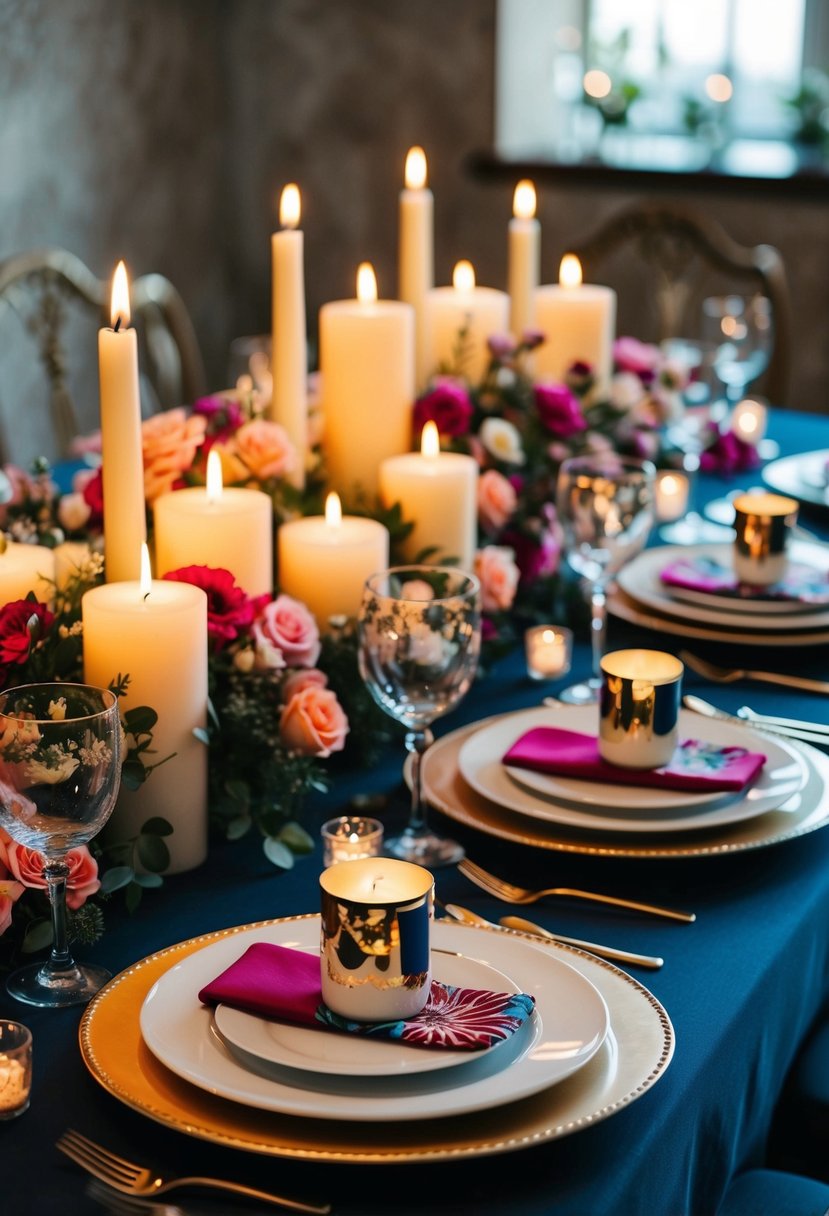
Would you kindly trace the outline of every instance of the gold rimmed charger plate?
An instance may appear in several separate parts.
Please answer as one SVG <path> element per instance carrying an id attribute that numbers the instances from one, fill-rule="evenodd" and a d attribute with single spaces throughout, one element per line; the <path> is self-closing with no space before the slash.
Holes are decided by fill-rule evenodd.
<path id="1" fill-rule="evenodd" d="M 424 796 L 428 803 L 456 822 L 495 837 L 538 848 L 584 855 L 637 858 L 702 857 L 768 847 L 814 831 L 829 824 L 829 799 L 825 798 L 829 782 L 829 757 L 807 745 L 792 743 L 807 763 L 808 777 L 803 789 L 779 809 L 734 824 L 710 829 L 698 828 L 683 834 L 660 835 L 657 831 L 645 838 L 609 832 L 570 828 L 532 818 L 504 808 L 478 794 L 464 780 L 459 771 L 460 749 L 473 732 L 509 715 L 497 715 L 443 736 L 424 755 L 421 772 Z"/>
<path id="2" fill-rule="evenodd" d="M 564 1136 L 601 1120 L 638 1098 L 663 1075 L 674 1052 L 674 1032 L 663 1006 L 638 981 L 608 963 L 565 946 L 550 946 L 597 987 L 610 1010 L 610 1030 L 599 1052 L 572 1077 L 528 1099 L 459 1119 L 433 1119 L 401 1124 L 331 1122 L 268 1113 L 218 1098 L 181 1080 L 157 1061 L 143 1042 L 139 1028 L 140 1009 L 150 987 L 168 969 L 201 947 L 258 925 L 245 925 L 190 939 L 149 956 L 119 974 L 92 1000 L 83 1017 L 79 1033 L 82 1057 L 90 1073 L 105 1090 L 127 1106 L 172 1129 L 213 1143 L 272 1156 L 339 1163 L 405 1163 L 417 1160 L 449 1160 L 508 1152 Z M 469 937 L 469 949 L 484 955 L 488 936 L 501 931 L 458 925 Z M 262 922 L 261 926 L 306 918 L 294 917 Z M 517 934 L 538 946 L 538 940 Z"/>
<path id="3" fill-rule="evenodd" d="M 686 619 L 668 617 L 642 604 L 617 587 L 608 594 L 607 601 L 608 610 L 612 615 L 638 626 L 681 637 L 710 641 L 718 641 L 747 646 L 796 647 L 815 646 L 829 643 L 829 630 L 823 629 L 786 632 L 755 632 L 746 625 L 735 624 L 731 629 L 710 625 L 693 624 Z"/>

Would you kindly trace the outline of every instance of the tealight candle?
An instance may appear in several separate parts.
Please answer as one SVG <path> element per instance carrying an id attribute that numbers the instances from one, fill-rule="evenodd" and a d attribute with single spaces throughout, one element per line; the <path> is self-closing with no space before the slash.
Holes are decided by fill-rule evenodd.
<path id="1" fill-rule="evenodd" d="M 731 415 L 730 428 L 735 435 L 744 442 L 754 447 L 762 440 L 766 432 L 768 417 L 767 407 L 754 399 L 744 399 L 736 405 Z"/>
<path id="2" fill-rule="evenodd" d="M 680 660 L 665 652 L 630 649 L 608 653 L 600 659 L 602 685 L 600 690 L 598 750 L 604 760 L 620 767 L 636 769 L 653 769 L 668 764 L 678 743 L 678 722 L 684 666 Z"/>
<path id="3" fill-rule="evenodd" d="M 50 603 L 54 597 L 55 562 L 54 551 L 44 546 L 8 542 L 0 555 L 0 605 L 25 598 L 30 592 L 34 592 L 36 599 L 43 603 Z"/>
<path id="4" fill-rule="evenodd" d="M 389 550 L 389 532 L 378 521 L 354 516 L 343 516 L 338 495 L 332 492 L 327 498 L 325 516 L 312 516 L 283 523 L 278 530 L 278 579 L 280 590 L 304 602 L 315 617 L 322 633 L 331 630 L 330 618 L 338 616 L 355 617 L 359 610 L 364 582 L 371 574 L 388 566 Z"/>
<path id="5" fill-rule="evenodd" d="M 328 821 L 322 825 L 321 832 L 324 865 L 328 867 L 338 862 L 360 860 L 378 856 L 382 850 L 384 830 L 382 824 L 375 818 L 345 815 Z"/>
<path id="6" fill-rule="evenodd" d="M 405 187 L 399 197 L 399 297 L 414 308 L 416 329 L 416 384 L 418 391 L 425 386 L 430 372 L 428 348 L 425 329 L 425 309 L 426 295 L 434 286 L 433 218 L 434 202 L 432 193 L 427 184 L 427 162 L 423 149 L 416 146 L 408 151 L 405 166 Z"/>
<path id="7" fill-rule="evenodd" d="M 415 1016 L 427 1002 L 431 984 L 430 929 L 433 912 L 434 885 L 432 875 L 418 865 L 379 857 L 338 863 L 325 870 L 320 877 L 322 922 L 321 943 L 321 977 L 323 1001 L 336 1014 L 359 1021 L 398 1020 Z"/>
<path id="8" fill-rule="evenodd" d="M 268 495 L 256 489 L 223 486 L 220 454 L 214 449 L 209 453 L 206 487 L 190 487 L 162 494 L 154 504 L 156 568 L 159 575 L 193 564 L 227 569 L 248 595 L 270 594 L 273 589 L 273 543 L 272 502 Z"/>
<path id="9" fill-rule="evenodd" d="M 525 650 L 528 673 L 532 679 L 547 680 L 562 677 L 569 672 L 571 664 L 572 642 L 572 631 L 564 626 L 540 625 L 528 629 L 525 634 Z"/>
<path id="10" fill-rule="evenodd" d="M 534 352 L 536 378 L 563 382 L 573 362 L 582 361 L 591 365 L 599 392 L 606 393 L 609 387 L 612 367 L 612 352 L 616 319 L 616 292 L 605 286 L 583 283 L 581 265 L 574 255 L 568 254 L 561 261 L 558 284 L 542 285 L 535 292 L 536 322 L 546 341 Z"/>
<path id="11" fill-rule="evenodd" d="M 387 458 L 380 466 L 380 491 L 382 500 L 388 508 L 399 502 L 404 520 L 413 522 L 414 527 L 402 546 L 404 556 L 410 560 L 429 547 L 438 551 L 436 560 L 455 559 L 462 569 L 471 569 L 477 541 L 477 489 L 479 466 L 473 457 L 458 453 L 441 452 L 439 435 L 435 423 L 429 420 L 423 429 L 420 453 L 411 453 Z"/>
<path id="12" fill-rule="evenodd" d="M 466 260 L 457 263 L 453 270 L 453 286 L 433 288 L 427 295 L 426 311 L 430 372 L 445 368 L 459 372 L 474 384 L 482 378 L 491 359 L 487 341 L 491 336 L 507 334 L 509 324 L 509 298 L 506 293 L 492 288 L 476 286 L 474 267 Z"/>
<path id="13" fill-rule="evenodd" d="M 793 499 L 774 494 L 764 492 L 743 494 L 734 499 L 735 520 L 734 569 L 740 582 L 756 586 L 767 586 L 781 581 L 785 576 L 787 565 L 787 547 L 790 533 L 796 522 L 799 504 Z"/>
<path id="14" fill-rule="evenodd" d="M 655 481 L 654 498 L 656 519 L 661 522 L 672 522 L 683 516 L 688 508 L 690 489 L 690 481 L 686 475 L 672 470 L 663 470 L 658 473 Z"/>
<path id="15" fill-rule="evenodd" d="M 541 234 L 539 222 L 536 218 L 536 192 L 532 181 L 522 180 L 515 187 L 513 206 L 513 216 L 508 225 L 508 289 L 510 300 L 510 330 L 519 341 L 526 330 L 535 328 L 536 318 L 535 293 L 539 285 L 540 271 L 540 250 Z"/>
<path id="16" fill-rule="evenodd" d="M 23 1113 L 29 1107 L 32 1070 L 32 1034 L 24 1024 L 6 1019 L 0 1019 L 0 1120 L 9 1120 Z"/>
<path id="17" fill-rule="evenodd" d="M 137 706 L 150 706 L 159 716 L 153 731 L 153 761 L 160 765 L 137 791 L 122 787 L 115 813 L 124 839 L 137 835 L 146 819 L 160 815 L 173 824 L 173 834 L 166 838 L 171 857 L 169 874 L 191 869 L 203 862 L 207 853 L 207 747 L 194 736 L 195 728 L 205 729 L 207 709 L 207 596 L 201 588 L 178 582 L 151 580 L 148 555 L 144 545 L 141 580 L 109 584 L 87 590 L 82 599 L 85 682 L 105 688 L 122 672 L 130 677 L 126 695 L 120 699 L 121 712 Z"/>
<path id="18" fill-rule="evenodd" d="M 281 230 L 272 234 L 272 386 L 269 413 L 270 418 L 284 427 L 298 454 L 296 467 L 289 476 L 292 483 L 301 489 L 305 482 L 305 463 L 308 445 L 307 432 L 307 346 L 304 271 L 304 236 L 300 228 L 301 202 L 298 187 L 292 183 L 283 188 L 280 200 L 279 215 Z"/>

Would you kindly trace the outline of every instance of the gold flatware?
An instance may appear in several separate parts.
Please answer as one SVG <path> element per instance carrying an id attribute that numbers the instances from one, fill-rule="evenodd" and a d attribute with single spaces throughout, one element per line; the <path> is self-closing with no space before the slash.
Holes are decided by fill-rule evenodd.
<path id="1" fill-rule="evenodd" d="M 496 924 L 460 905 L 450 904 L 444 906 L 449 915 L 461 922 L 497 930 L 514 929 L 551 941 L 572 946 L 608 960 L 658 970 L 663 964 L 664 960 L 660 957 L 643 955 L 551 932 L 522 918 L 506 917 L 501 919 L 500 924 Z"/>
<path id="2" fill-rule="evenodd" d="M 769 734 L 792 740 L 825 747 L 829 741 L 829 736 L 816 730 L 796 728 L 751 720 L 733 715 L 714 706 L 699 697 L 690 694 L 683 697 L 683 704 L 686 709 L 705 717 L 730 722 L 743 726 L 755 725 L 759 729 Z"/>
<path id="3" fill-rule="evenodd" d="M 312 1216 L 328 1216 L 332 1205 L 311 1203 L 281 1196 L 253 1188 L 241 1183 L 201 1176 L 163 1177 L 149 1169 L 126 1159 L 97 1144 L 72 1129 L 68 1129 L 57 1142 L 57 1148 L 82 1168 L 115 1190 L 126 1194 L 150 1197 L 163 1194 L 175 1188 L 198 1187 L 224 1191 L 254 1199 L 295 1212 L 308 1213 Z"/>
<path id="4" fill-rule="evenodd" d="M 535 890 L 519 887 L 493 875 L 467 858 L 458 865 L 459 872 L 488 893 L 507 903 L 521 905 L 534 903 L 547 896 L 561 896 L 591 901 L 623 908 L 662 918 L 690 923 L 695 922 L 696 914 L 644 903 L 572 888 L 557 887 Z"/>
<path id="5" fill-rule="evenodd" d="M 772 684 L 829 695 L 829 681 L 820 680 L 804 677 L 746 669 L 731 669 L 718 666 L 687 651 L 681 650 L 678 657 L 689 667 L 698 674 L 717 683 L 732 683 L 743 679 Z"/>

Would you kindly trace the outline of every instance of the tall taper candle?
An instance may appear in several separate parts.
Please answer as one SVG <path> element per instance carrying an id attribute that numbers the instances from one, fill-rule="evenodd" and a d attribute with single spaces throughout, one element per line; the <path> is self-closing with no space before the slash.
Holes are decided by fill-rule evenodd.
<path id="1" fill-rule="evenodd" d="M 526 330 L 535 328 L 535 292 L 539 285 L 540 269 L 540 225 L 536 217 L 536 192 L 532 182 L 523 179 L 517 185 L 514 192 L 513 215 L 508 227 L 508 288 L 510 299 L 510 329 L 519 341 Z"/>
<path id="2" fill-rule="evenodd" d="M 291 482 L 301 489 L 304 485 L 307 450 L 307 350 L 304 275 L 304 237 L 299 225 L 301 211 L 299 190 L 295 184 L 289 184 L 283 189 L 280 201 L 280 223 L 283 229 L 272 235 L 272 394 L 269 412 L 271 419 L 283 425 L 298 453 L 297 466 L 290 475 Z"/>
<path id="3" fill-rule="evenodd" d="M 425 327 L 424 309 L 426 293 L 434 287 L 434 247 L 433 220 L 434 204 L 432 192 L 427 186 L 427 163 L 423 149 L 416 146 L 409 149 L 405 166 L 405 187 L 399 197 L 399 298 L 414 307 L 416 332 L 416 384 L 418 391 L 424 387 L 433 369 L 429 365 L 429 352 Z"/>

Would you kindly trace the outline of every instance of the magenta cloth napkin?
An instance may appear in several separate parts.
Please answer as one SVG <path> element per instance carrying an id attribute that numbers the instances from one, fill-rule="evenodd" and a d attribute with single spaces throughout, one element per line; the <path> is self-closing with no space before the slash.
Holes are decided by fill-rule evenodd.
<path id="1" fill-rule="evenodd" d="M 712 558 L 702 557 L 686 557 L 670 564 L 661 571 L 660 578 L 663 584 L 737 600 L 745 599 L 814 604 L 819 605 L 829 604 L 829 579 L 826 573 L 813 567 L 801 564 L 790 565 L 783 581 L 769 586 L 757 587 L 739 582 L 731 568 Z"/>
<path id="2" fill-rule="evenodd" d="M 712 744 L 694 740 L 683 741 L 677 748 L 668 766 L 654 770 L 627 769 L 609 764 L 599 755 L 597 738 L 555 727 L 537 727 L 522 735 L 503 757 L 503 763 L 552 774 L 601 782 L 695 792 L 731 792 L 740 790 L 756 777 L 766 760 L 764 755 L 736 747 L 719 748 Z"/>
<path id="3" fill-rule="evenodd" d="M 235 962 L 200 991 L 199 998 L 204 1004 L 226 1004 L 256 1015 L 283 1020 L 321 1030 L 333 1030 L 404 1041 L 411 1045 L 462 1050 L 483 1050 L 511 1036 L 531 1014 L 535 1003 L 533 996 L 459 988 L 433 981 L 427 1005 L 415 1018 L 393 1022 L 371 1023 L 352 1022 L 335 1014 L 322 1003 L 319 956 L 268 943 L 255 943 Z"/>

